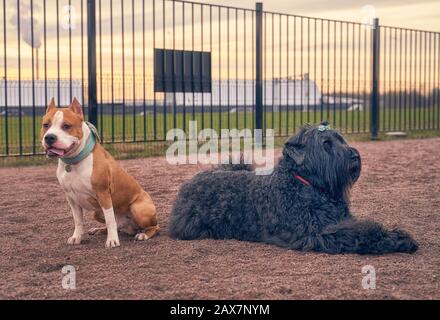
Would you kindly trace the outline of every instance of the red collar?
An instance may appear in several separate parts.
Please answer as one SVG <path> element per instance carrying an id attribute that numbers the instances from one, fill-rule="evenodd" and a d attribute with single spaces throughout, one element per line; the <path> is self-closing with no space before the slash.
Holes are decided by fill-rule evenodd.
<path id="1" fill-rule="evenodd" d="M 307 186 L 312 186 L 311 182 L 310 182 L 304 178 L 297 174 L 294 174 L 294 178 L 299 181 L 304 185 Z M 325 189 L 321 188 L 318 189 L 323 193 L 325 192 Z"/>
<path id="2" fill-rule="evenodd" d="M 307 180 L 300 176 L 296 174 L 293 176 L 304 185 L 309 186 L 311 186 L 311 183 Z"/>

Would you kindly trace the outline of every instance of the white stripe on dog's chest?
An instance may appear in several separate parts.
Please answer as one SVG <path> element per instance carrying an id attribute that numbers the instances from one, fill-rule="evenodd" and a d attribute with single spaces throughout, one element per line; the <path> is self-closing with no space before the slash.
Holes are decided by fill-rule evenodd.
<path id="1" fill-rule="evenodd" d="M 76 165 L 70 165 L 71 169 L 68 173 L 65 168 L 66 165 L 60 160 L 58 165 L 57 174 L 58 181 L 68 197 L 85 210 L 93 210 L 94 208 L 90 202 L 90 198 L 96 199 L 96 195 L 92 187 L 91 180 L 93 168 L 93 153 Z"/>

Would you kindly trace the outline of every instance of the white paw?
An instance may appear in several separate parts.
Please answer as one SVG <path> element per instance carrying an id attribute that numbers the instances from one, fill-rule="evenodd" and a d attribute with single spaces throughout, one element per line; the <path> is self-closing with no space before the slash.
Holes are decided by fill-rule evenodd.
<path id="1" fill-rule="evenodd" d="M 79 236 L 74 234 L 74 235 L 69 238 L 67 242 L 70 245 L 77 245 L 81 243 L 81 238 L 80 234 Z"/>
<path id="2" fill-rule="evenodd" d="M 144 233 L 138 233 L 137 235 L 136 233 L 135 240 L 136 241 L 144 241 L 149 239 L 149 237 Z"/>
<path id="3" fill-rule="evenodd" d="M 117 238 L 107 238 L 107 240 L 105 246 L 107 248 L 112 248 L 120 246 L 119 239 Z"/>

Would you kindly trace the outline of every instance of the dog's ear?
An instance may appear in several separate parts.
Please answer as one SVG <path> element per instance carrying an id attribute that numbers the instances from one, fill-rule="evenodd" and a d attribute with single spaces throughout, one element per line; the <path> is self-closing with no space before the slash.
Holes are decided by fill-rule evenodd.
<path id="1" fill-rule="evenodd" d="M 305 157 L 305 153 L 304 146 L 300 144 L 291 143 L 287 142 L 285 145 L 284 149 L 288 156 L 298 165 L 302 165 L 304 161 Z"/>
<path id="2" fill-rule="evenodd" d="M 53 97 L 51 98 L 53 99 L 51 99 L 49 104 L 46 110 L 46 114 L 47 113 L 53 109 L 56 108 L 55 101 Z"/>
<path id="3" fill-rule="evenodd" d="M 81 104 L 79 102 L 76 97 L 74 97 L 72 102 L 69 108 L 71 110 L 82 118 L 83 117 L 83 113 Z"/>

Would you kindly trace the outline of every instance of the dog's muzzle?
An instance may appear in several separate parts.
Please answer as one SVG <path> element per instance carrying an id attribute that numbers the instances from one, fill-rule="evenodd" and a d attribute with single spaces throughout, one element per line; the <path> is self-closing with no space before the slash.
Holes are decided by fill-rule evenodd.
<path id="1" fill-rule="evenodd" d="M 353 183 L 357 181 L 360 176 L 361 170 L 361 158 L 359 152 L 354 148 L 350 148 L 351 156 L 350 171 L 350 175 Z"/>

